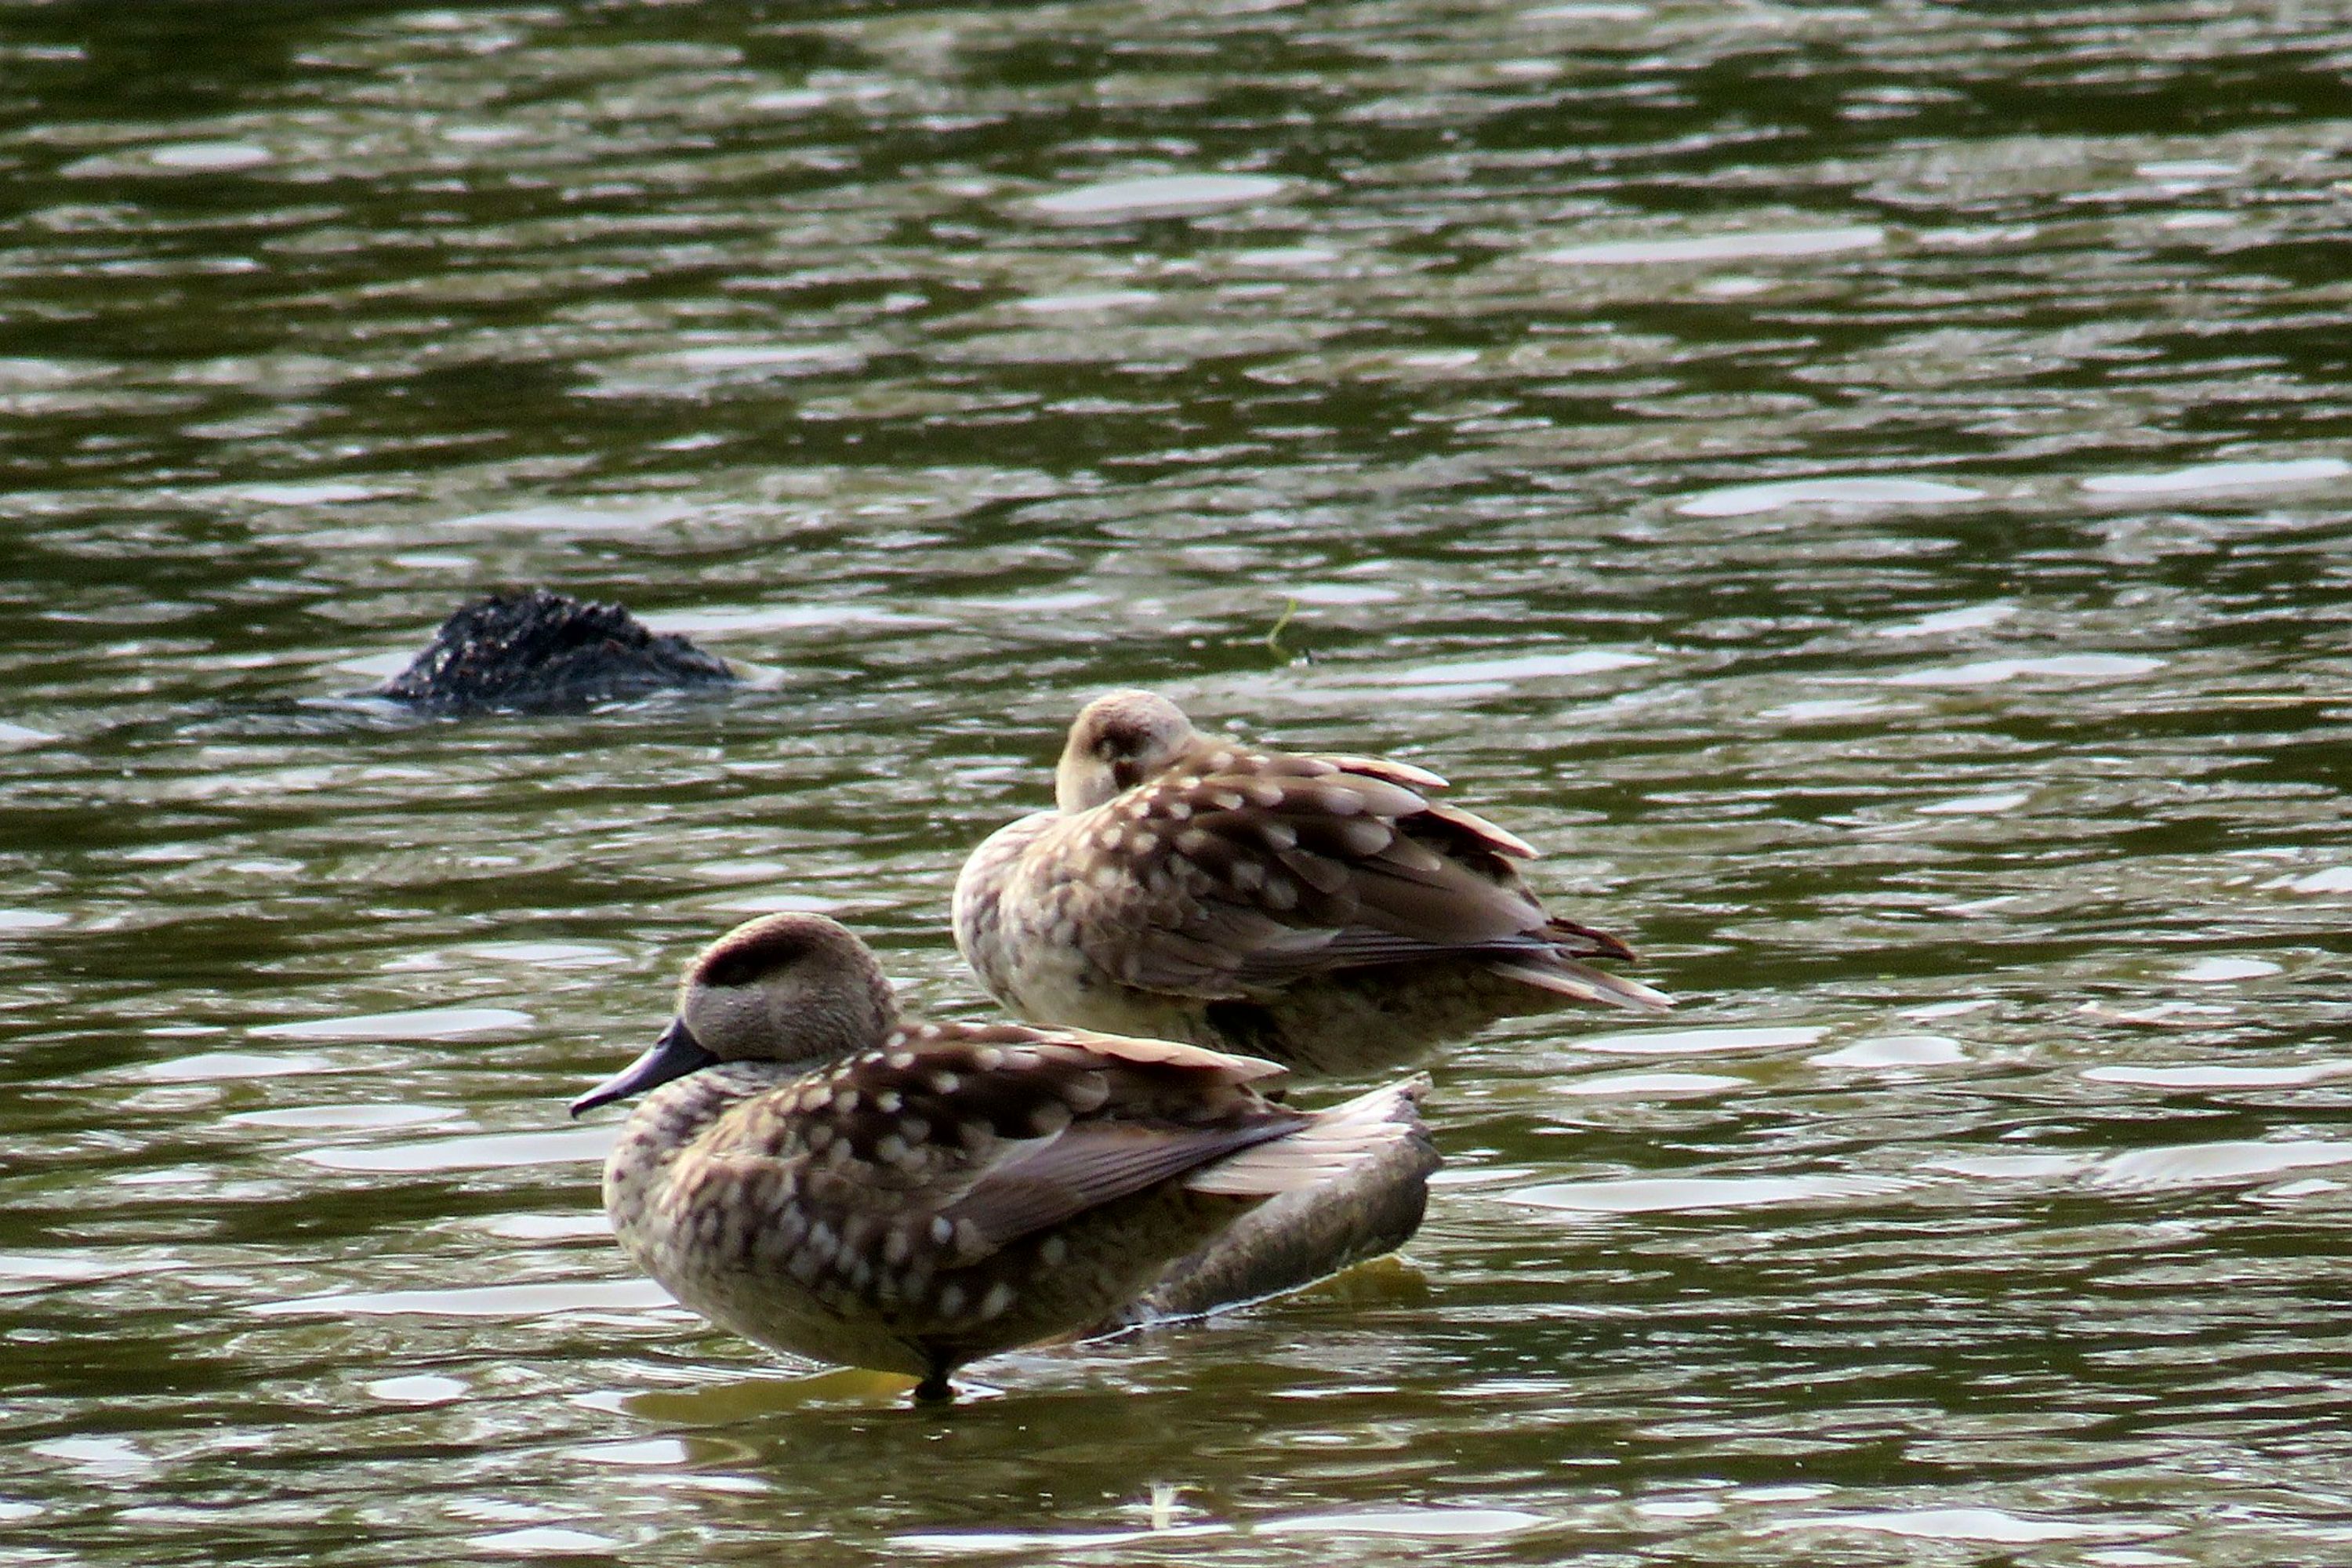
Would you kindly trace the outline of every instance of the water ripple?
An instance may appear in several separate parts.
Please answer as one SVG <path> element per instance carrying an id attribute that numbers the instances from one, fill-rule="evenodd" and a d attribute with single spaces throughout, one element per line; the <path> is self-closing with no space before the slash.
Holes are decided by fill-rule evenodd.
<path id="1" fill-rule="evenodd" d="M 892 7 L 249 8 L 235 27 L 168 26 L 141 7 L 21 8 L 3 39 L 0 387 L 13 567 L 0 583 L 0 1321 L 18 1374 L 0 1402 L 0 1526 L 36 1562 L 487 1563 L 569 1553 L 677 1563 L 869 1555 L 1168 1556 L 1255 1567 L 1323 1551 L 1736 1562 L 1788 1552 L 2301 1562 L 2341 1535 L 2345 1106 L 2346 734 L 2341 38 L 2312 7 L 2060 4 L 2021 26 L 1979 7 L 1568 4 L 1489 7 Z M 1526 873 L 1555 906 L 1630 940 L 1678 1010 L 1654 1027 L 1567 1014 L 1504 1024 L 1442 1058 L 1428 1110 L 1450 1166 L 1404 1258 L 1218 1321 L 994 1360 L 971 1404 L 910 1417 L 905 1379 L 780 1368 L 633 1278 L 596 1206 L 604 1131 L 571 1128 L 562 1105 L 661 1026 L 677 963 L 747 911 L 828 909 L 868 931 L 917 1008 L 991 1016 L 941 933 L 954 866 L 986 831 L 1047 801 L 1063 724 L 1088 694 L 1152 684 L 1240 739 L 1405 757 L 1545 853 Z M 746 669 L 741 690 L 567 714 L 424 717 L 361 699 L 469 594 L 537 581 L 624 603 Z"/>

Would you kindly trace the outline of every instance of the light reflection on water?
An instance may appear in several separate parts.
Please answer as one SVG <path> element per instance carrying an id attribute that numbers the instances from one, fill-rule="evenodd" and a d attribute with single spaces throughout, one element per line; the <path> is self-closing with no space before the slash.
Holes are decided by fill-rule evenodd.
<path id="1" fill-rule="evenodd" d="M 0 1538 L 25 1562 L 773 1561 L 780 1553 L 1297 1562 L 1984 1557 L 2108 1563 L 2306 1561 L 2343 1540 L 2345 1110 L 2344 511 L 2352 469 L 2340 355 L 2347 123 L 2322 19 L 2221 1 L 2037 11 L 1628 5 L 885 11 L 261 9 L 232 29 L 34 6 L 0 42 L 0 148 L 19 195 L 0 232 L 0 468 L 19 548 L 0 589 L 0 1026 L 11 1091 L 0 1114 Z M 1451 1164 L 1409 1255 L 1244 1315 L 986 1363 L 982 1395 L 952 1414 L 907 1411 L 903 1380 L 788 1367 L 710 1332 L 626 1270 L 593 1206 L 605 1125 L 572 1129 L 562 1107 L 651 1037 L 680 957 L 746 912 L 822 908 L 859 925 L 919 1005 L 982 1016 L 942 935 L 952 868 L 990 827 L 1043 803 L 1059 726 L 1087 693 L 1146 682 L 1247 736 L 1410 758 L 1543 848 L 1546 891 L 1640 946 L 1681 1010 L 1653 1028 L 1521 1021 L 1450 1056 L 1433 1107 Z M 530 580 L 620 600 L 750 668 L 745 690 L 541 719 L 422 720 L 350 695 L 394 669 L 467 593 Z"/>

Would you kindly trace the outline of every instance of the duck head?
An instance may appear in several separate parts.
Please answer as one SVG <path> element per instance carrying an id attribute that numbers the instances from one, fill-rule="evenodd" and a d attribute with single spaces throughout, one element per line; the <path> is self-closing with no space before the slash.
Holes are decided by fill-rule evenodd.
<path id="1" fill-rule="evenodd" d="M 1170 700 L 1141 689 L 1112 691 L 1086 705 L 1075 721 L 1055 773 L 1056 805 L 1066 814 L 1091 809 L 1169 769 L 1200 737 L 1186 715 Z"/>
<path id="2" fill-rule="evenodd" d="M 870 951 L 849 930 L 821 915 L 783 912 L 737 926 L 694 958 L 680 983 L 676 1017 L 646 1052 L 622 1072 L 572 1103 L 572 1115 L 631 1097 L 719 1062 L 762 1061 L 812 1068 L 876 1047 L 895 1026 L 898 1012 L 890 987 Z"/>

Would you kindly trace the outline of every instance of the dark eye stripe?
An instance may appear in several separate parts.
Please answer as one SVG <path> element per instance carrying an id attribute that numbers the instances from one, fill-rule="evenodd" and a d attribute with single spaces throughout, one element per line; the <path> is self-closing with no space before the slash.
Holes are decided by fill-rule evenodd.
<path id="1" fill-rule="evenodd" d="M 732 945 L 708 957 L 698 976 L 705 985 L 730 987 L 751 984 L 802 957 L 808 951 L 805 942 L 789 938 Z"/>

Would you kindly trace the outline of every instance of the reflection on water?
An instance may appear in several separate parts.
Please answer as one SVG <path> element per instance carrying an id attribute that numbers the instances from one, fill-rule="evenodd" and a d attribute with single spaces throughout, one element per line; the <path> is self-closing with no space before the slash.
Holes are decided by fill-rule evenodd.
<path id="1" fill-rule="evenodd" d="M 1444 1561 L 2309 1562 L 2345 1542 L 2346 914 L 2344 544 L 2352 437 L 2340 346 L 2351 141 L 2332 19 L 2226 0 L 2035 9 L 1612 4 L 1452 7 L 17 7 L 0 39 L 0 461 L 16 558 L 0 584 L 0 1538 L 12 1563 L 773 1562 L 782 1556 Z M 1542 887 L 1638 944 L 1682 1005 L 1667 1026 L 1523 1019 L 1449 1057 L 1432 1109 L 1450 1165 L 1409 1258 L 1241 1315 L 985 1363 L 982 1396 L 951 1412 L 908 1410 L 901 1380 L 777 1365 L 631 1277 L 594 1209 L 601 1130 L 562 1108 L 651 1037 L 680 955 L 748 911 L 815 908 L 856 923 L 920 1006 L 981 1016 L 944 936 L 947 887 L 966 847 L 1045 799 L 1059 729 L 1085 695 L 1141 682 L 1248 736 L 1412 759 L 1544 849 Z M 576 715 L 447 721 L 357 700 L 472 591 L 529 581 L 619 600 L 752 672 L 746 689 Z"/>

